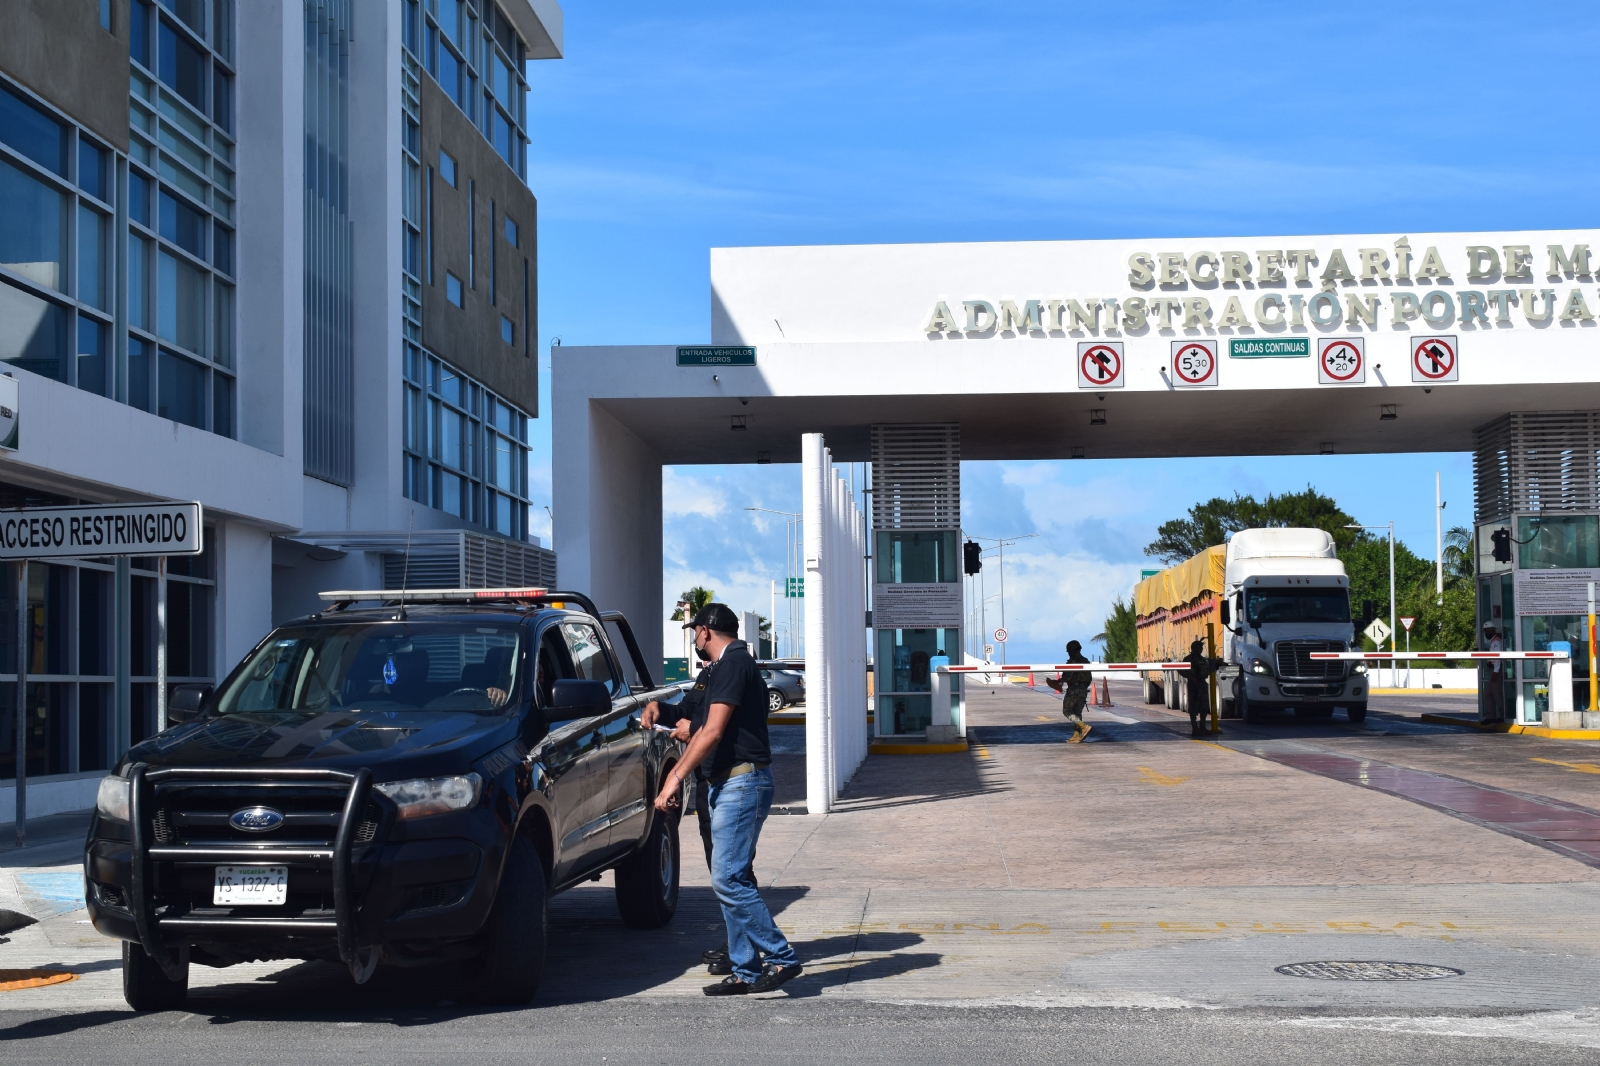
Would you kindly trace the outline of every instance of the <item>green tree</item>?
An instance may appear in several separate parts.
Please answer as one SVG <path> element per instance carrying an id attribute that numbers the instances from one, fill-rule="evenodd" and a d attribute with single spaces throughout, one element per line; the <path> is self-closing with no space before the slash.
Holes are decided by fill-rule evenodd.
<path id="1" fill-rule="evenodd" d="M 1119 595 L 1114 601 L 1110 615 L 1105 619 L 1104 630 L 1092 639 L 1102 642 L 1104 647 L 1105 662 L 1136 662 L 1138 650 L 1135 615 L 1132 604 L 1125 603 Z"/>
<path id="2" fill-rule="evenodd" d="M 690 618 L 715 598 L 714 590 L 699 586 L 695 586 L 679 594 L 678 603 L 689 603 L 689 613 L 686 618 L 684 609 L 680 607 L 671 615 L 670 620 L 675 621 L 684 621 Z"/>
<path id="3" fill-rule="evenodd" d="M 1231 533 L 1250 528 L 1277 527 L 1317 528 L 1330 532 L 1340 550 L 1364 538 L 1362 531 L 1346 528 L 1356 520 L 1340 509 L 1335 501 L 1309 486 L 1302 492 L 1268 495 L 1263 502 L 1251 496 L 1236 493 L 1232 499 L 1217 497 L 1191 507 L 1186 518 L 1173 519 L 1159 526 L 1157 538 L 1143 550 L 1169 565 L 1184 561 L 1209 547 L 1223 543 Z"/>
<path id="4" fill-rule="evenodd" d="M 1471 578 L 1475 573 L 1474 538 L 1472 530 L 1464 526 L 1454 526 L 1444 532 L 1443 565 L 1447 576 Z"/>
<path id="5" fill-rule="evenodd" d="M 1447 565 L 1443 601 L 1439 603 L 1434 562 L 1415 555 L 1403 542 L 1395 543 L 1395 616 L 1416 618 L 1409 637 L 1412 651 L 1465 650 L 1474 647 L 1475 601 L 1473 576 Z M 1359 615 L 1364 599 L 1375 601 L 1380 619 L 1389 622 L 1388 538 L 1366 538 L 1340 554 L 1350 580 L 1352 613 Z M 1405 650 L 1406 633 L 1397 620 L 1396 649 Z M 1360 638 L 1364 650 L 1378 650 L 1369 639 Z"/>

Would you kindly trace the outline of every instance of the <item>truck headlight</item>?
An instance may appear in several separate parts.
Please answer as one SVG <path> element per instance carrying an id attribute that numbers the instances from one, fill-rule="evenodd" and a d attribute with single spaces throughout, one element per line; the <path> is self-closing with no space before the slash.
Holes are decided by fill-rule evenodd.
<path id="1" fill-rule="evenodd" d="M 96 806 L 99 814 L 106 818 L 122 822 L 130 821 L 130 789 L 131 783 L 128 779 L 117 776 L 105 776 L 99 783 Z"/>
<path id="2" fill-rule="evenodd" d="M 1359 662 L 1353 667 L 1353 671 L 1357 674 L 1366 674 L 1369 669 L 1368 665 L 1364 662 Z"/>
<path id="3" fill-rule="evenodd" d="M 1252 673 L 1260 675 L 1265 675 L 1268 671 L 1266 663 L 1260 659 L 1251 661 L 1250 669 Z"/>
<path id="4" fill-rule="evenodd" d="M 424 779 L 413 779 L 377 784 L 376 790 L 397 805 L 399 819 L 411 819 L 470 808 L 477 803 L 482 790 L 482 778 L 475 772 L 466 774 Z"/>

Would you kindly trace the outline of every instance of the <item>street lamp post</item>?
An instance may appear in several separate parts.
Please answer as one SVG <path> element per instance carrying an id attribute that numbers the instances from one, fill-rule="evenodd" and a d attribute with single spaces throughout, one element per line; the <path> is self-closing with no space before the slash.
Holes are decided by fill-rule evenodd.
<path id="1" fill-rule="evenodd" d="M 795 571 L 795 527 L 801 520 L 802 514 L 761 507 L 745 507 L 746 511 L 778 514 L 786 517 L 786 552 L 785 595 L 788 618 L 786 626 L 790 656 L 797 654 L 795 633 L 796 629 L 794 603 L 791 586 Z M 773 632 L 773 647 L 774 657 L 778 657 L 774 595 L 772 624 Z M 756 644 L 759 650 L 759 633 Z"/>

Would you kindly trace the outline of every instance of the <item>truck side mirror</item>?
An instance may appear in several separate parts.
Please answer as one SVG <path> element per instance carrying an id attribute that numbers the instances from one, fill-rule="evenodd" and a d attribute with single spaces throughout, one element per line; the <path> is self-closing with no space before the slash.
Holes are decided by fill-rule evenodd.
<path id="1" fill-rule="evenodd" d="M 609 712 L 612 704 L 610 691 L 603 682 L 591 680 L 565 679 L 554 682 L 551 705 L 545 709 L 544 716 L 547 722 L 559 722 L 599 716 Z"/>
<path id="2" fill-rule="evenodd" d="M 1226 627 L 1231 625 L 1231 605 L 1225 598 L 1220 604 L 1220 620 L 1222 625 Z"/>
<path id="3" fill-rule="evenodd" d="M 167 717 L 170 724 L 177 724 L 190 721 L 196 718 L 213 691 L 213 686 L 209 684 L 185 684 L 174 687 L 167 709 Z"/>

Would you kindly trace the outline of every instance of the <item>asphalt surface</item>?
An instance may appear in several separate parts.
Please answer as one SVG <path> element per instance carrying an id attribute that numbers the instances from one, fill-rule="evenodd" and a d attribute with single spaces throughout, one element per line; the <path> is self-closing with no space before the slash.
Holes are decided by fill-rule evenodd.
<path id="1" fill-rule="evenodd" d="M 452 970 L 383 970 L 363 988 L 328 963 L 268 963 L 194 972 L 185 1010 L 140 1017 L 121 1003 L 116 947 L 84 925 L 76 861 L 83 821 L 70 815 L 39 824 L 27 850 L 0 852 L 0 904 L 40 919 L 0 944 L 0 967 L 45 966 L 76 974 L 69 984 L 0 993 L 0 1056 L 7 1062 L 228 1063 L 332 1061 L 616 1062 L 1133 1063 L 1556 1063 L 1600 1061 L 1600 877 L 1590 838 L 1600 821 L 1600 745 L 1478 733 L 1419 721 L 1421 712 L 1467 710 L 1470 696 L 1376 697 L 1367 723 L 1289 718 L 1191 739 L 1185 718 L 1139 702 L 1132 683 L 1113 683 L 1117 707 L 1093 710 L 1090 742 L 1071 746 L 1054 698 L 1010 685 L 973 693 L 973 751 L 960 755 L 868 758 L 830 815 L 770 819 L 756 861 L 765 894 L 808 969 L 773 997 L 708 1001 L 697 953 L 720 936 L 720 916 L 689 828 L 680 914 L 668 928 L 643 933 L 620 926 L 608 880 L 554 899 L 546 985 L 529 1009 L 484 1011 L 454 1003 Z M 1279 966 L 1326 960 L 1377 960 L 1450 968 L 1428 981 L 1326 981 L 1282 974 Z M 804 727 L 774 728 L 784 800 L 803 804 Z"/>

